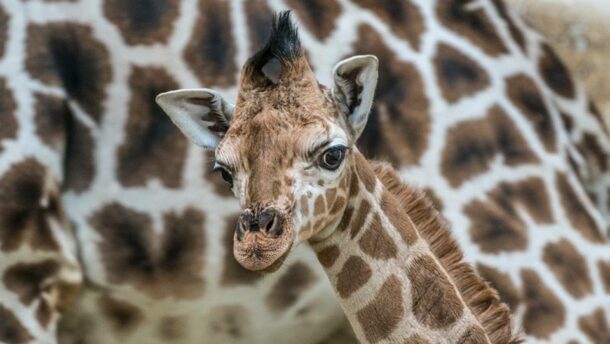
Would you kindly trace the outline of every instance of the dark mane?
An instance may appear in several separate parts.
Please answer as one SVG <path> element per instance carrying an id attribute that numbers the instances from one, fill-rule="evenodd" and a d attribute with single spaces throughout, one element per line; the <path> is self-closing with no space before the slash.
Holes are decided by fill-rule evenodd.
<path id="1" fill-rule="evenodd" d="M 282 70 L 290 65 L 302 55 L 301 43 L 298 34 L 298 30 L 292 21 L 290 11 L 282 11 L 274 15 L 272 22 L 271 32 L 268 41 L 261 49 L 248 59 L 245 66 L 246 77 L 253 78 L 255 82 L 267 81 L 265 83 L 269 81 L 263 71 L 263 67 L 273 59 L 277 59 L 281 66 Z"/>

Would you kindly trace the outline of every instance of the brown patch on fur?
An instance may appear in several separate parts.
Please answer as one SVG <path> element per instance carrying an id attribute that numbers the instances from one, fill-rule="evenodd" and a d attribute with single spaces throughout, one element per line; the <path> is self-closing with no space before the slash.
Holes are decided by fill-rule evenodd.
<path id="1" fill-rule="evenodd" d="M 0 341 L 7 343 L 25 343 L 30 341 L 34 339 L 34 338 L 27 329 L 23 326 L 19 320 L 12 311 L 6 308 L 0 304 L 0 319 L 3 319 L 0 322 Z"/>
<path id="2" fill-rule="evenodd" d="M 464 37 L 482 49 L 487 55 L 496 56 L 508 53 L 507 49 L 493 24 L 486 14 L 483 8 L 472 9 L 467 7 L 474 2 L 470 0 L 461 0 L 459 1 L 441 1 L 437 2 L 437 14 L 442 24 L 454 31 L 459 35 Z"/>
<path id="3" fill-rule="evenodd" d="M 489 76 L 484 69 L 477 64 L 474 60 L 458 50 L 444 43 L 438 45 L 434 62 L 436 73 L 444 98 L 450 103 L 454 103 L 465 97 L 473 95 L 489 86 L 490 82 Z"/>
<path id="4" fill-rule="evenodd" d="M 200 0 L 199 5 L 199 16 L 191 38 L 183 53 L 183 58 L 202 84 L 208 87 L 228 87 L 235 84 L 237 71 L 234 57 L 236 52 L 236 48 L 232 34 L 232 19 L 230 13 L 230 4 L 221 0 Z"/>
<path id="5" fill-rule="evenodd" d="M 220 279 L 221 285 L 225 286 L 246 285 L 253 284 L 264 276 L 259 272 L 251 271 L 246 269 L 239 264 L 234 257 L 233 252 L 233 241 L 235 228 L 240 214 L 236 214 L 225 219 L 226 226 L 224 230 L 223 238 L 224 256 L 224 263 Z"/>
<path id="6" fill-rule="evenodd" d="M 333 189 L 327 189 L 325 193 L 326 203 L 329 208 L 334 204 L 337 193 L 337 189 L 335 188 L 331 188 Z"/>
<path id="7" fill-rule="evenodd" d="M 433 259 L 425 256 L 414 258 L 413 262 L 407 268 L 407 275 L 411 283 L 411 290 L 412 306 L 413 312 L 418 322 L 430 328 L 437 329 L 448 326 L 456 322 L 462 315 L 464 311 L 463 305 L 452 284 L 443 273 L 441 269 Z"/>
<path id="8" fill-rule="evenodd" d="M 101 119 L 107 84 L 111 81 L 112 75 L 109 52 L 106 47 L 94 37 L 91 27 L 85 25 L 70 23 L 53 23 L 44 25 L 31 24 L 27 30 L 27 47 L 26 68 L 32 77 L 46 84 L 63 87 L 70 98 L 76 100 L 83 109 L 98 123 Z"/>
<path id="9" fill-rule="evenodd" d="M 152 222 L 148 215 L 125 207 L 117 203 L 111 203 L 98 210 L 90 217 L 89 222 L 100 236 L 98 247 L 109 282 L 116 284 L 130 284 L 142 292 L 154 298 L 172 297 L 180 299 L 200 297 L 204 289 L 204 280 L 201 274 L 203 270 L 205 248 L 204 215 L 197 210 L 187 209 L 182 213 L 166 213 L 163 217 L 165 228 L 161 234 L 155 234 L 152 228 Z"/>
<path id="10" fill-rule="evenodd" d="M 544 284 L 536 272 L 532 270 L 526 269 L 521 272 L 524 300 L 526 304 L 526 308 L 523 320 L 523 325 L 525 332 L 537 338 L 543 339 L 548 338 L 552 333 L 561 328 L 565 320 L 565 310 L 564 306 L 561 302 Z"/>
<path id="11" fill-rule="evenodd" d="M 158 332 L 159 336 L 165 340 L 170 341 L 174 341 L 182 339 L 187 337 L 185 319 L 181 317 L 171 316 L 164 316 L 159 322 L 158 328 Z"/>
<path id="12" fill-rule="evenodd" d="M 557 148 L 556 135 L 557 131 L 553 123 L 551 115 L 539 89 L 531 78 L 523 74 L 509 77 L 506 81 L 508 95 L 513 103 L 526 117 L 539 136 L 547 150 L 551 152 L 556 152 Z"/>
<path id="13" fill-rule="evenodd" d="M 610 330 L 607 319 L 602 308 L 599 308 L 589 315 L 583 316 L 579 319 L 579 326 L 582 331 L 595 343 L 610 343 Z"/>
<path id="14" fill-rule="evenodd" d="M 500 296 L 500 300 L 508 304 L 511 310 L 515 310 L 520 303 L 522 298 L 519 291 L 510 278 L 508 274 L 500 272 L 494 268 L 482 264 L 478 264 L 477 269 L 481 276 L 491 284 L 491 286 L 497 290 Z"/>
<path id="15" fill-rule="evenodd" d="M 516 42 L 523 52 L 526 52 L 526 43 L 524 35 L 521 31 L 516 25 L 508 11 L 504 1 L 500 0 L 493 0 L 492 2 L 499 14 L 506 24 L 513 39 Z"/>
<path id="16" fill-rule="evenodd" d="M 539 62 L 539 68 L 542 76 L 547 85 L 556 93 L 563 97 L 571 99 L 575 97 L 575 87 L 570 75 L 570 72 L 548 44 L 543 43 L 541 48 L 542 52 L 542 56 Z"/>
<path id="17" fill-rule="evenodd" d="M 482 251 L 492 253 L 504 251 L 516 251 L 526 249 L 528 244 L 527 226 L 519 214 L 520 209 L 526 210 L 537 223 L 546 224 L 553 222 L 549 199 L 543 180 L 536 178 L 531 178 L 517 183 L 502 183 L 487 193 L 487 200 L 474 200 L 464 207 L 464 211 L 471 219 L 470 231 L 474 242 L 478 244 Z"/>
<path id="18" fill-rule="evenodd" d="M 134 1 L 110 0 L 105 0 L 103 7 L 104 14 L 110 22 L 116 25 L 127 44 L 131 45 L 142 44 L 167 43 L 173 29 L 175 21 L 178 15 L 179 3 L 169 0 L 157 0 L 153 1 L 145 0 Z"/>
<path id="19" fill-rule="evenodd" d="M 488 170 L 493 160 L 500 154 L 506 165 L 513 166 L 539 162 L 537 158 L 506 113 L 498 106 L 494 106 L 489 110 L 484 118 L 466 121 L 460 123 L 448 131 L 440 169 L 452 187 L 458 187 L 464 182 Z"/>
<path id="20" fill-rule="evenodd" d="M 210 313 L 214 315 L 214 316 L 209 325 L 209 327 L 212 333 L 218 333 L 223 334 L 233 339 L 238 339 L 244 337 L 244 331 L 243 329 L 247 327 L 249 323 L 249 319 L 248 310 L 244 307 L 240 305 L 231 305 L 227 306 L 219 306 L 214 308 Z"/>
<path id="21" fill-rule="evenodd" d="M 344 197 L 343 196 L 339 196 L 335 201 L 329 212 L 329 215 L 335 215 L 345 208 L 346 201 Z"/>
<path id="22" fill-rule="evenodd" d="M 309 204 L 309 199 L 306 195 L 302 195 L 300 199 L 301 213 L 303 217 L 308 217 L 309 215 L 309 209 L 308 202 Z"/>
<path id="23" fill-rule="evenodd" d="M 59 270 L 59 264 L 53 260 L 48 259 L 43 261 L 35 263 L 18 263 L 8 268 L 4 273 L 3 280 L 5 287 L 19 296 L 19 300 L 26 305 L 30 305 L 35 300 L 40 298 L 44 292 L 48 292 L 49 284 L 56 276 Z"/>
<path id="24" fill-rule="evenodd" d="M 369 266 L 363 259 L 357 256 L 350 256 L 346 261 L 338 275 L 337 274 L 336 287 L 340 297 L 344 299 L 348 298 L 351 294 L 359 289 L 371 278 L 372 274 L 371 268 Z"/>
<path id="25" fill-rule="evenodd" d="M 248 30 L 250 46 L 250 49 L 253 54 L 264 46 L 268 39 L 270 34 L 270 27 L 269 23 L 272 21 L 273 13 L 265 0 L 249 0 L 244 3 L 245 7 L 246 19 L 248 26 Z"/>
<path id="26" fill-rule="evenodd" d="M 340 232 L 347 230 L 352 218 L 354 210 L 353 206 L 349 205 L 348 205 L 345 210 L 339 224 L 337 228 Z"/>
<path id="27" fill-rule="evenodd" d="M 455 344 L 477 344 L 490 343 L 486 336 L 484 331 L 481 327 L 477 326 L 472 326 L 461 336 Z"/>
<path id="28" fill-rule="evenodd" d="M 417 6 L 409 1 L 403 1 L 385 0 L 381 1 L 369 0 L 357 0 L 353 2 L 373 12 L 385 23 L 387 23 L 392 32 L 402 38 L 406 39 L 415 50 L 419 49 L 421 40 L 421 36 L 424 31 L 424 20 Z"/>
<path id="29" fill-rule="evenodd" d="M 357 312 L 357 318 L 361 326 L 367 341 L 374 343 L 378 342 L 388 337 L 395 329 L 404 316 L 404 303 L 402 293 L 402 284 L 396 275 L 390 275 L 383 284 L 372 301 Z"/>
<path id="30" fill-rule="evenodd" d="M 587 208 L 583 205 L 582 201 L 570 184 L 567 178 L 564 174 L 558 173 L 556 177 L 557 188 L 561 198 L 561 202 L 565 210 L 572 225 L 581 233 L 583 237 L 591 241 L 601 243 L 606 241 L 601 229 L 597 225 Z"/>
<path id="31" fill-rule="evenodd" d="M 318 259 L 322 265 L 323 267 L 328 268 L 332 267 L 336 261 L 340 254 L 340 252 L 339 248 L 335 245 L 331 245 L 331 246 L 326 247 L 316 253 Z"/>
<path id="32" fill-rule="evenodd" d="M 384 190 L 380 204 L 382 209 L 386 215 L 388 219 L 399 233 L 404 242 L 409 246 L 414 244 L 419 239 L 417 232 L 407 214 L 403 212 L 403 208 L 388 190 Z"/>
<path id="33" fill-rule="evenodd" d="M 63 154 L 64 145 L 66 140 L 67 132 L 67 121 L 70 120 L 72 115 L 66 101 L 62 98 L 50 95 L 46 95 L 41 93 L 34 93 L 35 105 L 35 111 L 36 135 L 46 144 Z"/>
<path id="34" fill-rule="evenodd" d="M 355 170 L 356 169 L 352 169 L 350 175 L 350 189 L 348 197 L 349 200 L 352 200 L 359 195 L 360 189 L 359 191 L 360 186 L 359 179 Z"/>
<path id="35" fill-rule="evenodd" d="M 381 221 L 379 214 L 375 213 L 369 227 L 359 241 L 359 245 L 362 251 L 368 255 L 376 259 L 387 260 L 392 258 L 396 258 L 397 253 L 397 249 L 396 245 L 383 227 Z"/>
<path id="36" fill-rule="evenodd" d="M 354 219 L 353 224 L 349 225 L 351 238 L 354 238 L 360 231 L 363 227 L 365 223 L 367 217 L 371 210 L 371 205 L 366 199 L 362 199 L 358 208 L 355 213 L 356 217 Z"/>
<path id="37" fill-rule="evenodd" d="M 587 264 L 584 258 L 568 240 L 563 239 L 555 243 L 550 243 L 545 246 L 543 256 L 544 261 L 569 293 L 576 298 L 580 299 L 592 293 L 593 289 L 592 282 L 590 278 Z"/>
<path id="38" fill-rule="evenodd" d="M 10 20 L 10 18 L 1 5 L 0 7 L 0 57 L 1 59 L 4 55 L 5 51 L 8 40 L 8 31 Z"/>
<path id="39" fill-rule="evenodd" d="M 360 180 L 365 186 L 366 190 L 370 193 L 374 193 L 375 189 L 376 181 L 376 177 L 372 169 L 368 168 L 362 168 L 363 166 L 367 166 L 368 164 L 364 157 L 360 154 L 357 154 L 356 157 L 357 174 L 358 174 Z"/>
<path id="40" fill-rule="evenodd" d="M 512 335 L 510 311 L 506 305 L 500 302 L 497 292 L 488 286 L 486 282 L 476 274 L 470 265 L 463 261 L 463 254 L 456 243 L 452 238 L 447 224 L 421 191 L 416 190 L 402 183 L 396 172 L 386 165 L 380 164 L 375 167 L 375 173 L 385 186 L 399 202 L 406 213 L 414 223 L 419 233 L 428 244 L 432 252 L 436 257 L 455 285 L 462 298 L 476 317 L 493 343 L 518 343 L 520 339 Z"/>
<path id="41" fill-rule="evenodd" d="M 600 261 L 598 263 L 598 267 L 602 283 L 604 287 L 604 290 L 608 293 L 610 293 L 610 262 Z"/>
<path id="42" fill-rule="evenodd" d="M 336 0 L 316 0 L 304 2 L 299 0 L 287 0 L 287 5 L 293 8 L 296 12 L 298 16 L 303 22 L 309 31 L 313 33 L 319 41 L 324 41 L 332 32 L 335 28 L 335 21 L 340 16 L 342 8 Z"/>
<path id="43" fill-rule="evenodd" d="M 583 156 L 586 160 L 587 165 L 591 167 L 596 168 L 600 171 L 604 172 L 608 170 L 608 154 L 605 149 L 603 144 L 598 141 L 597 137 L 589 133 L 584 133 L 580 142 L 579 141 L 576 145 L 579 151 Z"/>
<path id="44" fill-rule="evenodd" d="M 129 85 L 132 93 L 129 109 L 129 116 L 126 126 L 125 140 L 118 150 L 118 162 L 117 175 L 121 183 L 126 187 L 145 186 L 150 179 L 159 178 L 164 186 L 176 188 L 180 186 L 183 169 L 187 151 L 187 140 L 174 125 L 170 119 L 154 101 L 154 95 L 159 93 L 178 88 L 178 85 L 164 69 L 153 67 L 143 67 L 133 66 L 129 78 Z"/>
<path id="45" fill-rule="evenodd" d="M 326 208 L 323 196 L 322 195 L 318 195 L 314 203 L 314 211 L 313 215 L 317 217 L 318 216 L 322 214 L 323 214 L 326 209 Z"/>
<path id="46" fill-rule="evenodd" d="M 422 79 L 417 68 L 413 65 L 398 59 L 396 53 L 383 44 L 384 40 L 370 25 L 360 25 L 354 48 L 353 54 L 375 54 L 379 60 L 379 77 L 375 93 L 375 99 L 368 122 L 358 142 L 359 149 L 368 157 L 390 161 L 395 167 L 412 165 L 417 163 L 427 147 L 428 135 L 430 128 L 429 102 Z M 400 27 L 406 27 L 404 22 Z"/>
<path id="47" fill-rule="evenodd" d="M 14 97 L 11 91 L 8 87 L 6 80 L 2 77 L 0 77 L 0 121 L 2 124 L 0 127 L 0 154 L 3 149 L 2 141 L 6 139 L 14 139 L 17 135 L 18 124 L 14 114 L 17 107 Z M 2 15 L 0 6 L 0 29 L 3 24 L 1 16 Z M 2 41 L 0 36 L 0 46 Z"/>
<path id="48" fill-rule="evenodd" d="M 50 228 L 49 217 L 54 217 L 61 222 L 63 214 L 60 208 L 58 196 L 50 193 L 45 189 L 47 174 L 45 167 L 33 158 L 28 158 L 11 166 L 9 170 L 0 178 L 0 228 L 0 247 L 4 252 L 14 251 L 27 242 L 34 250 L 55 250 L 59 248 Z M 43 199 L 47 200 L 46 204 L 40 204 Z"/>
<path id="49" fill-rule="evenodd" d="M 273 311 L 281 311 L 286 309 L 293 305 L 298 299 L 301 293 L 305 291 L 319 279 L 306 264 L 301 262 L 297 262 L 290 266 L 278 280 L 274 285 L 266 298 L 266 302 Z"/>
<path id="50" fill-rule="evenodd" d="M 106 295 L 98 298 L 98 305 L 102 313 L 111 324 L 113 328 L 117 331 L 123 332 L 133 330 L 138 324 L 144 320 L 144 315 L 140 309 L 126 301 L 115 299 Z"/>

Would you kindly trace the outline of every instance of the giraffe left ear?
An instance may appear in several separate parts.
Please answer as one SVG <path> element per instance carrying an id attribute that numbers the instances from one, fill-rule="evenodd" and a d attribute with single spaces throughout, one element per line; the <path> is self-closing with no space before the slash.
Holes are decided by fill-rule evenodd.
<path id="1" fill-rule="evenodd" d="M 359 137 L 364 130 L 372 104 L 377 83 L 378 75 L 378 60 L 376 56 L 372 55 L 359 55 L 344 60 L 340 62 L 334 67 L 333 71 L 335 87 L 333 89 L 333 95 L 338 105 L 339 110 L 346 119 L 347 123 L 350 127 L 354 141 Z"/>
<path id="2" fill-rule="evenodd" d="M 194 143 L 207 149 L 214 150 L 228 129 L 234 110 L 234 105 L 226 101 L 215 91 L 208 89 L 183 89 L 162 93 L 156 96 L 156 103 L 162 108 L 184 135 Z"/>

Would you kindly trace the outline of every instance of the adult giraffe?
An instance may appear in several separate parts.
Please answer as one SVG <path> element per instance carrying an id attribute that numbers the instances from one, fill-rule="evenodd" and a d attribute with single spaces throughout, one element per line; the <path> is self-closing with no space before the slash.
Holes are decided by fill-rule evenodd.
<path id="1" fill-rule="evenodd" d="M 395 2 L 377 6 L 378 2 L 313 1 L 306 7 L 299 1 L 160 1 L 140 8 L 140 1 L 76 1 L 7 1 L 0 4 L 0 88 L 3 124 L 0 130 L 0 250 L 0 306 L 3 341 L 54 340 L 59 319 L 62 341 L 161 342 L 167 341 L 254 342 L 318 341 L 339 327 L 343 318 L 316 258 L 304 249 L 275 274 L 264 277 L 241 270 L 232 256 L 231 235 L 239 205 L 228 196 L 223 181 L 207 178 L 210 158 L 183 138 L 152 100 L 157 93 L 181 87 L 216 87 L 227 100 L 236 94 L 237 66 L 266 39 L 271 12 L 293 7 L 313 66 L 320 79 L 328 84 L 332 63 L 355 53 L 370 53 L 380 57 L 381 75 L 377 100 L 361 146 L 368 155 L 391 160 L 405 178 L 416 180 L 438 199 L 439 207 L 454 227 L 462 229 L 454 234 L 485 277 L 503 286 L 502 297 L 513 306 L 527 330 L 544 316 L 551 324 L 543 331 L 531 332 L 531 337 L 550 342 L 573 339 L 583 342 L 602 337 L 605 313 L 586 306 L 592 298 L 603 298 L 609 258 L 597 256 L 596 244 L 587 243 L 602 222 L 565 160 L 569 153 L 588 187 L 605 182 L 584 158 L 604 164 L 607 142 L 581 88 L 573 83 L 542 39 L 505 11 L 500 2 L 427 1 Z M 474 222 L 506 224 L 498 231 L 469 232 Z M 75 307 L 67 309 L 69 291 L 81 287 Z M 571 257 L 567 270 L 558 269 L 558 258 Z M 591 188 L 605 205 L 604 188 Z M 522 196 L 532 188 L 539 199 Z M 573 280 L 583 281 L 582 287 L 573 287 Z M 392 126 L 385 118 L 399 119 Z M 564 201 L 572 212 L 562 211 Z"/>

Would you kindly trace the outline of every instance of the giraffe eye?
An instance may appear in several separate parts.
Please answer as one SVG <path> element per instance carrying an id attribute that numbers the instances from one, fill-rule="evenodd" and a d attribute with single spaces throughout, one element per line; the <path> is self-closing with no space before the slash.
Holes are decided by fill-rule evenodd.
<path id="1" fill-rule="evenodd" d="M 319 158 L 318 161 L 319 164 L 322 168 L 333 171 L 337 169 L 341 164 L 344 158 L 347 147 L 343 146 L 334 146 L 325 151 Z"/>
<path id="2" fill-rule="evenodd" d="M 233 186 L 233 178 L 231 172 L 230 172 L 225 168 L 219 165 L 215 165 L 211 173 L 220 172 L 221 175 L 224 181 L 228 183 L 230 188 L 234 187 Z"/>

